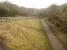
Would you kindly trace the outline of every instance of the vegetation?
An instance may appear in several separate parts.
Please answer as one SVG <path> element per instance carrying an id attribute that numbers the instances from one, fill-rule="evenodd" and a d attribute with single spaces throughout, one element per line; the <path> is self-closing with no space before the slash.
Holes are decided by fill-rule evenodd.
<path id="1" fill-rule="evenodd" d="M 30 8 L 20 7 L 16 5 L 9 2 L 3 2 L 1 3 L 0 4 L 0 16 L 2 17 L 6 16 L 4 17 L 13 16 L 18 16 L 16 15 L 24 16 L 32 16 L 30 15 L 34 16 L 37 16 L 37 11 L 39 10 L 32 8 Z"/>
<path id="2" fill-rule="evenodd" d="M 51 29 L 52 29 L 55 34 L 59 39 L 67 50 L 67 3 L 65 4 L 64 4 L 60 6 L 59 6 L 55 4 L 52 5 L 46 9 L 48 11 L 45 11 L 45 8 L 44 10 L 42 9 L 43 12 L 46 12 L 43 16 L 44 16 L 48 19 L 50 23 L 52 23 Z M 46 13 L 46 17 L 45 15 Z M 50 25 L 50 24 L 49 23 L 49 25 Z"/>
<path id="3" fill-rule="evenodd" d="M 9 2 L 1 2 L 0 5 L 0 17 L 4 17 L 6 18 L 3 20 L 0 18 L 0 30 L 1 28 L 0 35 L 0 45 L 1 43 L 0 47 L 5 49 L 5 50 L 44 50 L 44 49 L 48 50 L 52 50 L 52 48 L 49 43 L 48 41 L 49 41 L 46 36 L 46 33 L 45 35 L 42 29 L 42 26 L 39 19 L 37 19 L 38 16 L 40 19 L 45 18 L 43 19 L 47 18 L 47 21 L 50 21 L 48 22 L 52 24 L 48 24 L 51 25 L 51 28 L 60 41 L 61 41 L 65 48 L 67 48 L 67 3 L 64 4 L 59 6 L 59 5 L 54 4 L 50 6 L 47 8 L 40 9 L 30 8 L 20 7 L 15 4 L 13 4 Z M 15 21 L 13 21 L 9 19 L 9 22 L 8 19 L 5 17 L 12 17 L 16 17 Z M 21 18 L 20 20 L 20 16 L 24 17 L 28 17 L 29 16 L 33 18 L 26 18 L 28 19 L 24 18 L 23 19 Z M 4 48 L 8 48 L 6 49 Z"/>
<path id="4" fill-rule="evenodd" d="M 12 21 L 7 21 L 7 22 L 2 21 L 2 24 L 0 24 L 0 29 L 2 30 L 0 31 L 0 46 L 2 46 L 0 49 L 2 49 L 3 50 L 4 49 L 4 50 L 53 50 L 53 48 L 51 47 L 51 45 L 45 33 L 44 33 L 44 31 L 42 30 L 42 26 L 40 21 L 40 19 L 36 19 L 36 18 L 22 18 L 23 17 L 16 19 Z M 10 18 L 12 20 L 13 18 Z M 3 44 L 4 46 L 2 46 Z M 17 17 L 16 17 L 17 18 Z M 21 19 L 22 18 L 22 19 Z M 0 23 L 1 23 L 1 22 Z"/>

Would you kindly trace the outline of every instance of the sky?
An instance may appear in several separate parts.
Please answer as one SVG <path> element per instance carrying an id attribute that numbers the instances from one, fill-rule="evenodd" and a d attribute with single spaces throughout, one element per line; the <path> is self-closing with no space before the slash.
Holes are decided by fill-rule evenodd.
<path id="1" fill-rule="evenodd" d="M 52 4 L 56 4 L 60 5 L 66 3 L 67 3 L 67 0 L 6 0 L 8 1 L 19 6 L 23 6 L 29 8 L 46 8 L 50 6 Z M 5 0 L 0 0 L 0 2 L 7 1 Z"/>

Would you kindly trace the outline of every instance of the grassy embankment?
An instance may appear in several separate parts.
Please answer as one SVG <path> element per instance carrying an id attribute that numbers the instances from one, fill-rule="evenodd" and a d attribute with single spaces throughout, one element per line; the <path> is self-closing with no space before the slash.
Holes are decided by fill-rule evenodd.
<path id="1" fill-rule="evenodd" d="M 48 21 L 48 23 L 50 26 L 50 27 L 56 36 L 60 41 L 67 50 L 67 37 L 64 33 L 64 32 L 60 30 L 61 28 L 62 27 L 57 27 L 57 26 Z"/>
<path id="2" fill-rule="evenodd" d="M 29 18 L 22 18 L 24 19 L 8 22 L 10 21 L 6 22 L 2 21 L 2 24 L 0 21 L 0 49 L 9 50 L 53 50 L 53 48 L 52 48 L 48 39 L 44 31 L 43 31 L 41 23 L 39 19 Z"/>

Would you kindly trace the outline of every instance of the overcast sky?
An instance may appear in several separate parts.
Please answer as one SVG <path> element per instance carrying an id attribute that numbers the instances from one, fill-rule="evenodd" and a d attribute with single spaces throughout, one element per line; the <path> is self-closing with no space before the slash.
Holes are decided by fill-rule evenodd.
<path id="1" fill-rule="evenodd" d="M 21 6 L 32 8 L 46 8 L 52 4 L 56 4 L 60 5 L 64 3 L 67 3 L 67 0 L 6 0 L 8 1 L 18 5 Z M 3 1 L 7 1 L 5 0 L 0 0 L 0 2 Z"/>

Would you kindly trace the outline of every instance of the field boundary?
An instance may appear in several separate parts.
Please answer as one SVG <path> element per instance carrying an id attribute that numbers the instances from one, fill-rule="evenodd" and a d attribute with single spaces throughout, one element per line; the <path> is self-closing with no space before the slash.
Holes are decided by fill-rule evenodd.
<path id="1" fill-rule="evenodd" d="M 65 49 L 61 43 L 53 33 L 50 29 L 48 25 L 48 24 L 45 23 L 44 20 L 41 20 L 43 25 L 44 30 L 45 30 L 50 41 L 52 45 L 55 50 L 65 50 Z"/>

